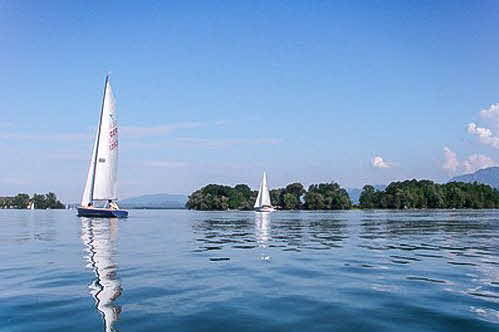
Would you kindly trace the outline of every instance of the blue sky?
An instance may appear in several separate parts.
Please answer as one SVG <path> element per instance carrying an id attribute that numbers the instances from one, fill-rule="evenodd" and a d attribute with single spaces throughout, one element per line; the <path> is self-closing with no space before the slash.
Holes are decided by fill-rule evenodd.
<path id="1" fill-rule="evenodd" d="M 247 183 L 256 188 L 263 169 L 268 172 L 271 188 L 297 181 L 306 184 L 335 180 L 346 187 L 360 187 L 366 183 L 377 184 L 414 177 L 444 181 L 453 175 L 496 164 L 499 132 L 499 108 L 489 107 L 499 102 L 499 4 L 495 1 L 247 1 L 172 2 L 0 1 L 0 147 L 3 155 L 0 165 L 0 194 L 56 191 L 65 201 L 78 201 L 82 192 L 106 73 L 110 71 L 120 126 L 120 191 L 122 197 L 154 192 L 187 193 L 207 183 Z"/>

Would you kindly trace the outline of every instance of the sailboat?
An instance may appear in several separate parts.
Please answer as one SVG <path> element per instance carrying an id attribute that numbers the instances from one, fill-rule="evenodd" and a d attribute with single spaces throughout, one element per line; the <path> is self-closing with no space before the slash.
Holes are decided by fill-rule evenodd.
<path id="1" fill-rule="evenodd" d="M 271 203 L 269 189 L 268 187 L 266 174 L 264 171 L 258 194 L 256 201 L 254 205 L 254 209 L 258 212 L 270 212 L 274 211 L 274 209 Z"/>
<path id="2" fill-rule="evenodd" d="M 118 151 L 118 128 L 116 118 L 115 102 L 108 74 L 106 78 L 102 104 L 99 121 L 85 187 L 80 207 L 77 208 L 78 212 L 78 216 L 89 217 L 109 217 L 126 218 L 129 212 L 119 208 L 116 202 L 117 198 L 117 173 Z"/>
<path id="3" fill-rule="evenodd" d="M 30 201 L 29 206 L 28 204 L 28 209 L 33 210 L 35 209 L 35 206 L 34 201 Z"/>

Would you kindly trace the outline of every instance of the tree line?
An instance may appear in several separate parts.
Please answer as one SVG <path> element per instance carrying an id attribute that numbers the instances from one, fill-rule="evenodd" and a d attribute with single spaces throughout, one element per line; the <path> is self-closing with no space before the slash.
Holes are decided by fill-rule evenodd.
<path id="1" fill-rule="evenodd" d="M 28 194 L 20 193 L 15 196 L 11 197 L 0 197 L 0 208 L 27 209 L 33 201 L 35 209 L 64 209 L 65 205 L 57 199 L 56 194 L 50 192 L 46 194 L 33 194 L 32 198 Z"/>
<path id="2" fill-rule="evenodd" d="M 346 190 L 342 188 L 335 182 L 310 185 L 307 192 L 301 183 L 293 183 L 288 185 L 284 188 L 279 188 L 270 190 L 271 203 L 280 209 L 287 210 L 297 210 L 301 209 L 312 210 L 320 210 L 350 209 L 352 204 Z M 210 184 L 194 192 L 189 197 L 185 207 L 190 209 L 201 210 L 226 210 L 230 209 L 245 210 L 252 210 L 257 197 L 258 192 L 252 190 L 247 184 L 239 184 L 233 187 L 224 185 Z"/>
<path id="3" fill-rule="evenodd" d="M 302 183 L 292 183 L 283 188 L 270 190 L 271 203 L 278 208 L 284 210 L 344 210 L 353 208 L 370 209 L 433 209 L 454 208 L 458 209 L 467 208 L 479 209 L 484 208 L 499 208 L 499 191 L 488 185 L 477 183 L 452 182 L 444 184 L 435 183 L 429 180 L 409 180 L 398 182 L 392 182 L 383 190 L 377 190 L 371 185 L 363 186 L 358 205 L 353 205 L 347 191 L 335 182 L 327 183 L 311 184 L 306 191 Z M 239 184 L 233 187 L 225 185 L 209 184 L 194 192 L 190 195 L 186 204 L 187 209 L 202 210 L 252 210 L 258 193 L 245 184 Z"/>
<path id="4" fill-rule="evenodd" d="M 483 184 L 477 183 L 452 182 L 444 184 L 440 184 L 427 180 L 409 180 L 401 182 L 391 182 L 384 191 L 375 190 L 374 186 L 368 185 L 364 186 L 359 199 L 359 207 L 366 209 L 423 209 L 427 208 L 434 209 L 449 208 L 454 208 L 458 209 L 467 208 L 479 209 L 484 208 L 499 208 L 499 192 L 491 186 Z"/>

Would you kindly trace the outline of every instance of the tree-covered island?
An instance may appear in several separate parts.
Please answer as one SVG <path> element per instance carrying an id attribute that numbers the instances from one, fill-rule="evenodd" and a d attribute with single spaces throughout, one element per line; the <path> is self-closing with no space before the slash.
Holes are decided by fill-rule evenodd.
<path id="1" fill-rule="evenodd" d="M 271 189 L 270 193 L 272 204 L 282 210 L 344 210 L 356 207 L 363 209 L 455 209 L 468 208 L 478 209 L 485 208 L 499 208 L 499 191 L 490 186 L 478 183 L 451 182 L 444 184 L 435 183 L 429 180 L 409 180 L 400 182 L 393 182 L 388 185 L 385 190 L 377 190 L 371 185 L 364 186 L 360 198 L 360 203 L 357 207 L 353 205 L 347 191 L 335 182 L 328 183 L 312 184 L 307 191 L 301 183 L 292 183 L 283 188 Z M 257 191 L 253 191 L 247 184 L 239 184 L 233 187 L 225 185 L 209 184 L 194 192 L 190 195 L 186 204 L 187 209 L 202 210 L 252 210 L 257 196 Z"/>
<path id="2" fill-rule="evenodd" d="M 453 209 L 471 208 L 473 209 L 492 208 L 499 208 L 499 192 L 491 186 L 478 183 L 451 182 L 444 184 L 440 184 L 427 180 L 409 180 L 401 182 L 393 182 L 388 185 L 384 191 L 376 191 L 373 186 L 365 185 L 360 196 L 360 208 L 369 209 Z"/>
<path id="3" fill-rule="evenodd" d="M 35 209 L 64 209 L 65 205 L 58 200 L 56 194 L 50 192 L 46 194 L 33 194 L 32 198 L 28 194 L 20 193 L 15 196 L 9 197 L 0 197 L 0 208 L 4 209 L 8 208 L 17 209 L 28 209 L 33 202 Z"/>
<path id="4" fill-rule="evenodd" d="M 293 183 L 288 185 L 284 188 L 278 188 L 270 191 L 271 200 L 273 205 L 280 209 L 287 210 L 315 210 L 319 209 L 324 210 L 350 209 L 352 204 L 346 190 L 342 188 L 336 183 L 331 183 L 312 184 L 307 191 L 301 183 Z M 245 184 L 239 184 L 233 187 L 224 185 L 210 184 L 194 192 L 189 197 L 185 207 L 190 209 L 201 210 L 226 210 L 230 209 L 243 210 L 252 210 L 258 193 Z"/>

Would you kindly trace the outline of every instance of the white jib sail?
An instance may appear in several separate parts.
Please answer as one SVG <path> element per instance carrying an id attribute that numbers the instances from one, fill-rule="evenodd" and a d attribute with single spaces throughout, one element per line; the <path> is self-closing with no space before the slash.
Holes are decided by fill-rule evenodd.
<path id="1" fill-rule="evenodd" d="M 92 194 L 92 188 L 94 181 L 94 172 L 95 156 L 97 152 L 97 135 L 94 142 L 93 151 L 91 157 L 86 183 L 81 203 L 81 206 L 86 207 L 89 203 L 93 201 Z M 97 130 L 97 134 L 98 136 L 98 132 Z"/>
<path id="2" fill-rule="evenodd" d="M 107 78 L 104 94 L 101 116 L 99 126 L 90 164 L 89 171 L 82 201 L 82 206 L 86 206 L 90 202 L 94 200 L 117 200 L 117 173 L 118 151 L 118 131 L 115 108 L 115 100 L 109 80 Z"/>
<path id="3" fill-rule="evenodd" d="M 266 173 L 264 172 L 257 199 L 254 206 L 256 208 L 265 207 L 272 207 L 271 203 L 269 189 L 268 187 Z"/>

